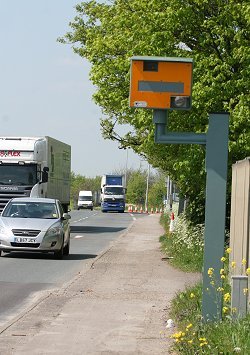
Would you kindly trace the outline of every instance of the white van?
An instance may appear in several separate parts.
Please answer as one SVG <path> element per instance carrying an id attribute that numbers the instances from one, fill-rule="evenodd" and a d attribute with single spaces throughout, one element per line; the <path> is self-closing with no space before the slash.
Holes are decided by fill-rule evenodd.
<path id="1" fill-rule="evenodd" d="M 86 209 L 90 209 L 93 210 L 93 198 L 92 191 L 79 191 L 78 204 L 77 209 L 78 207 L 78 210 L 86 208 Z"/>

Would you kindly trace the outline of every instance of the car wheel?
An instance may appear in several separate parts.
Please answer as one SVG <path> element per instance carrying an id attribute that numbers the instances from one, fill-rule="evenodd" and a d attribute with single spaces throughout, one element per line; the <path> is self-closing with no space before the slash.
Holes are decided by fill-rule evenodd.
<path id="1" fill-rule="evenodd" d="M 64 248 L 63 244 L 64 246 L 64 240 L 62 244 L 62 245 L 60 249 L 60 250 L 54 252 L 54 256 L 56 260 L 57 259 L 59 260 L 63 258 L 64 252 Z"/>
<path id="2" fill-rule="evenodd" d="M 69 239 L 67 244 L 63 249 L 63 253 L 66 257 L 67 256 L 69 255 L 70 245 L 70 239 Z"/>
<path id="3" fill-rule="evenodd" d="M 2 251 L 1 249 L 0 252 L 0 256 L 1 258 Z"/>

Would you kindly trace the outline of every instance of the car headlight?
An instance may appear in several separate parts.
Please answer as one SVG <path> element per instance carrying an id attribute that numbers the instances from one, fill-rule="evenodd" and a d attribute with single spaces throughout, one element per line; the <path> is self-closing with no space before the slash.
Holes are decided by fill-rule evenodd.
<path id="1" fill-rule="evenodd" d="M 54 225 L 50 227 L 45 234 L 45 237 L 52 237 L 59 236 L 61 233 L 61 229 L 59 225 Z"/>

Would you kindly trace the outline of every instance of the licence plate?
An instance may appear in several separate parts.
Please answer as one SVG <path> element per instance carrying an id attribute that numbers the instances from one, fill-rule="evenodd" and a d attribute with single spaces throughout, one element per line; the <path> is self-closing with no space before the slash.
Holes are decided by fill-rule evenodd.
<path id="1" fill-rule="evenodd" d="M 14 242 L 23 243 L 35 243 L 36 241 L 36 239 L 34 238 L 18 237 L 15 237 L 14 240 Z"/>

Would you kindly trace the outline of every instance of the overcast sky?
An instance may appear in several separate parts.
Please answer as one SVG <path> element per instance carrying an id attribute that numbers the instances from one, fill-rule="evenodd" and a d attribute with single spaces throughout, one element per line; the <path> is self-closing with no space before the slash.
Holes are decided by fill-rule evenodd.
<path id="1" fill-rule="evenodd" d="M 0 136 L 43 136 L 47 135 L 70 144 L 72 149 L 72 172 L 89 177 L 110 173 L 126 167 L 136 169 L 141 166 L 146 169 L 146 163 L 131 151 L 120 150 L 116 142 L 104 140 L 101 135 L 99 121 L 101 115 L 100 108 L 94 104 L 91 98 L 94 89 L 88 77 L 89 69 L 89 63 L 73 53 L 71 46 L 58 43 L 57 38 L 63 36 L 69 29 L 68 23 L 77 15 L 74 6 L 81 1 L 69 0 L 14 0 L 10 1 L 0 0 L 0 66 L 1 70 L 0 81 Z"/>

